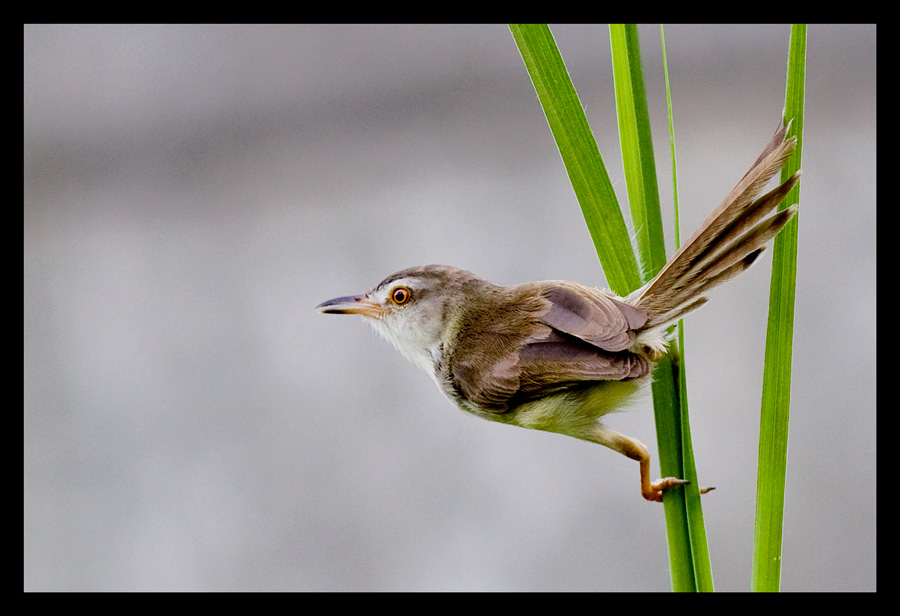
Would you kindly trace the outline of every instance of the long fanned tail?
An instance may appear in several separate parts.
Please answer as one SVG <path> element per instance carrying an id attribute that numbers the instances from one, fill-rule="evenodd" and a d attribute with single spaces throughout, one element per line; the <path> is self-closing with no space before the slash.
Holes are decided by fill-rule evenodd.
<path id="1" fill-rule="evenodd" d="M 796 213 L 797 205 L 769 215 L 772 210 L 780 203 L 799 179 L 799 172 L 780 185 L 761 197 L 756 196 L 786 162 L 796 145 L 796 138 L 784 139 L 789 125 L 781 125 L 754 164 L 719 207 L 715 209 L 695 233 L 675 254 L 654 279 L 627 297 L 627 301 L 647 313 L 649 318 L 644 328 L 658 327 L 672 322 L 706 302 L 705 293 L 746 270 L 761 253 L 766 243 L 772 239 Z"/>

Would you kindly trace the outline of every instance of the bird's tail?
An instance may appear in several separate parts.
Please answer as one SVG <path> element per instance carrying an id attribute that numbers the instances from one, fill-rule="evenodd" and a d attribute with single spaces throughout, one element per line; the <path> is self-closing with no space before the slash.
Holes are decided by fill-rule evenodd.
<path id="1" fill-rule="evenodd" d="M 785 140 L 789 124 L 779 128 L 756 161 L 719 207 L 709 216 L 694 234 L 673 256 L 659 273 L 648 283 L 627 297 L 628 303 L 644 311 L 649 317 L 644 329 L 654 328 L 673 322 L 706 302 L 705 293 L 746 270 L 761 253 L 766 243 L 773 238 L 796 213 L 798 205 L 768 215 L 784 198 L 798 180 L 800 172 L 761 197 L 756 196 L 786 162 L 796 145 L 796 137 Z"/>

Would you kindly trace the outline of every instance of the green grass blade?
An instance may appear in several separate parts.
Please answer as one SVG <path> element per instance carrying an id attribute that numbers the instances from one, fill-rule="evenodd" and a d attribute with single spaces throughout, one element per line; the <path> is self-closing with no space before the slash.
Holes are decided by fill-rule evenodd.
<path id="1" fill-rule="evenodd" d="M 610 41 L 622 157 L 634 227 L 638 234 L 638 248 L 642 259 L 649 270 L 645 278 L 651 278 L 665 263 L 665 251 L 655 174 L 655 168 L 636 26 L 627 24 L 609 24 Z M 668 357 L 655 366 L 652 387 L 660 469 L 663 476 L 683 477 L 680 435 L 680 398 L 676 390 L 674 367 Z M 685 503 L 682 490 L 670 490 L 663 502 L 665 507 L 671 583 L 674 591 L 696 590 Z"/>
<path id="2" fill-rule="evenodd" d="M 669 491 L 664 499 L 672 585 L 675 591 L 712 590 L 711 575 L 698 488 L 691 454 L 685 464 L 685 453 L 691 452 L 683 371 L 677 350 L 673 350 L 669 357 L 657 364 L 652 385 L 660 468 L 663 476 L 685 477 L 693 481 L 685 490 Z M 645 91 L 637 25 L 631 24 L 610 24 L 610 36 L 621 144 L 630 204 L 635 228 L 638 234 L 638 248 L 643 262 L 648 265 L 647 280 L 666 264 L 666 254 L 648 108 Z"/>
<path id="3" fill-rule="evenodd" d="M 576 92 L 547 24 L 510 24 L 510 29 L 532 80 L 581 208 L 609 286 L 616 293 L 624 295 L 640 286 L 641 280 L 630 237 L 610 180 Z"/>
<path id="4" fill-rule="evenodd" d="M 644 274 L 647 281 L 666 264 L 666 255 L 650 123 L 644 83 L 637 28 L 636 24 L 609 24 L 618 121 L 627 190 L 639 252 L 645 265 L 650 270 Z"/>
<path id="5" fill-rule="evenodd" d="M 762 398 L 756 516 L 751 587 L 753 591 L 775 592 L 780 589 L 785 478 L 786 473 L 790 396 L 798 227 L 796 216 L 775 239 L 774 247 Z M 806 25 L 796 24 L 792 27 L 788 63 L 784 119 L 791 122 L 791 134 L 798 136 L 798 146 L 782 171 L 781 180 L 785 180 L 800 168 L 802 144 L 805 85 Z M 799 202 L 799 183 L 785 198 L 780 208 Z"/>
<path id="6" fill-rule="evenodd" d="M 695 581 L 697 590 L 711 593 L 714 589 L 712 572 L 698 480 L 692 446 L 689 421 L 685 356 L 684 324 L 682 319 L 677 325 L 678 339 L 676 356 L 680 362 L 677 368 L 677 380 L 681 414 L 680 423 L 684 478 L 692 482 L 685 492 L 685 500 Z M 661 23 L 660 30 L 663 71 L 665 76 L 668 124 L 669 131 L 674 216 L 675 246 L 676 250 L 681 244 L 678 191 L 673 109 L 667 59 L 664 29 Z"/>

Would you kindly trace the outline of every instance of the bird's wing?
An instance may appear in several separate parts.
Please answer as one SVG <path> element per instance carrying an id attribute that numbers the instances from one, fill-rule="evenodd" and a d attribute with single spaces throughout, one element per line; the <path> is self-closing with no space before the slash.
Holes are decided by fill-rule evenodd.
<path id="1" fill-rule="evenodd" d="M 481 353 L 455 352 L 448 368 L 459 393 L 484 410 L 505 412 L 524 402 L 583 385 L 591 381 L 621 380 L 643 376 L 649 372 L 650 364 L 648 360 L 627 350 L 634 340 L 635 332 L 646 320 L 644 313 L 607 295 L 568 283 L 540 283 L 539 293 L 525 293 L 526 297 L 543 297 L 530 308 L 525 301 L 521 311 L 500 311 L 488 322 L 479 327 L 477 344 L 463 344 L 460 348 L 479 348 Z"/>
<path id="2" fill-rule="evenodd" d="M 646 314 L 621 300 L 612 297 L 600 291 L 566 282 L 549 282 L 541 284 L 545 287 L 542 294 L 550 303 L 550 308 L 541 318 L 541 322 L 556 330 L 577 338 L 601 350 L 616 352 L 628 349 L 634 341 L 635 333 L 647 320 Z"/>

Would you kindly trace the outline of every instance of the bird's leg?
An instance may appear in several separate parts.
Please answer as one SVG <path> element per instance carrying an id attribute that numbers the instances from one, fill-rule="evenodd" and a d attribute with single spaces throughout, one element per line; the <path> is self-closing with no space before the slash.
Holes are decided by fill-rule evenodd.
<path id="1" fill-rule="evenodd" d="M 639 441 L 598 423 L 592 433 L 590 440 L 610 448 L 640 463 L 641 493 L 647 501 L 662 502 L 664 490 L 690 482 L 673 477 L 660 479 L 655 482 L 650 481 L 650 456 L 646 447 Z"/>

